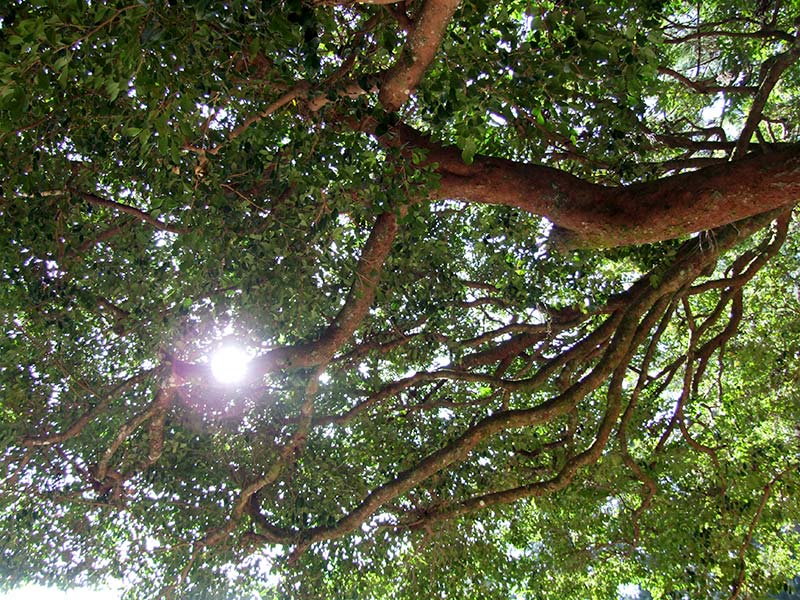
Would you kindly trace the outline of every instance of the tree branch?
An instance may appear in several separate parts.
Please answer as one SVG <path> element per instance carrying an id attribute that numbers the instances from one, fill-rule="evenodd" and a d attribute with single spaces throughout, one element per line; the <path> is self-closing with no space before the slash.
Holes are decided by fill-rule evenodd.
<path id="1" fill-rule="evenodd" d="M 175 385 L 171 382 L 158 390 L 153 401 L 142 411 L 130 418 L 119 430 L 113 441 L 106 449 L 94 473 L 95 478 L 102 483 L 109 471 L 109 464 L 112 457 L 129 436 L 144 423 L 167 409 L 174 399 L 176 392 Z M 159 452 L 158 448 L 154 449 Z"/>
<path id="2" fill-rule="evenodd" d="M 746 569 L 745 552 L 750 545 L 758 523 L 776 484 L 786 473 L 795 469 L 795 467 L 781 472 L 776 475 L 764 486 L 760 501 L 756 511 L 749 525 L 747 533 L 744 540 L 737 553 L 740 566 L 736 579 L 732 586 L 732 590 L 729 600 L 735 600 L 740 596 L 746 575 Z"/>
<path id="3" fill-rule="evenodd" d="M 276 348 L 252 360 L 246 382 L 255 382 L 265 375 L 286 368 L 310 368 L 329 363 L 334 354 L 347 342 L 369 312 L 379 283 L 383 264 L 388 256 L 398 230 L 398 219 L 396 213 L 383 213 L 378 216 L 357 265 L 354 280 L 342 307 L 330 326 L 325 329 L 315 341 Z M 207 378 L 211 375 L 208 365 L 191 363 L 173 359 L 174 374 L 183 379 Z"/>
<path id="4" fill-rule="evenodd" d="M 80 434 L 86 426 L 89 423 L 98 417 L 109 405 L 114 398 L 128 387 L 143 380 L 147 376 L 154 372 L 152 369 L 143 371 L 129 378 L 118 384 L 105 394 L 101 401 L 93 408 L 83 414 L 64 431 L 61 433 L 36 437 L 27 437 L 22 442 L 24 446 L 31 447 L 48 446 L 61 443 L 70 439 Z"/>
<path id="5" fill-rule="evenodd" d="M 785 70 L 795 63 L 800 55 L 800 37 L 793 39 L 793 44 L 790 49 L 767 60 L 762 66 L 759 87 L 737 143 L 731 158 L 738 159 L 744 156 L 748 148 L 752 136 L 761 121 L 763 110 L 774 87 Z"/>
<path id="6" fill-rule="evenodd" d="M 713 94 L 722 92 L 727 93 L 755 93 L 759 88 L 755 86 L 723 86 L 712 83 L 695 81 L 668 67 L 659 67 L 658 72 L 673 78 L 692 90 L 702 93 Z"/>
<path id="7" fill-rule="evenodd" d="M 792 145 L 768 154 L 745 157 L 734 164 L 721 164 L 648 182 L 618 187 L 606 187 L 582 180 L 568 173 L 547 167 L 482 156 L 477 157 L 472 165 L 465 165 L 457 148 L 440 146 L 422 138 L 417 132 L 402 126 L 398 130 L 398 140 L 426 148 L 428 164 L 436 164 L 441 184 L 430 195 L 431 200 L 456 199 L 471 202 L 510 206 L 545 217 L 556 225 L 550 242 L 563 249 L 582 247 L 611 247 L 656 242 L 714 228 L 784 206 L 794 205 L 800 198 L 800 178 L 797 173 L 800 162 L 800 145 Z"/>
<path id="8" fill-rule="evenodd" d="M 92 193 L 74 189 L 70 189 L 71 192 L 79 196 L 89 203 L 114 209 L 133 216 L 151 225 L 155 228 L 159 230 L 177 234 L 187 233 L 189 229 L 176 227 L 165 223 L 153 217 L 148 213 L 137 208 L 104 198 Z"/>
<path id="9" fill-rule="evenodd" d="M 433 61 L 450 20 L 459 4 L 459 0 L 425 0 L 419 14 L 415 20 L 414 25 L 401 56 L 391 68 L 383 74 L 380 86 L 379 98 L 384 108 L 390 112 L 395 112 L 404 104 L 421 80 L 425 72 Z"/>

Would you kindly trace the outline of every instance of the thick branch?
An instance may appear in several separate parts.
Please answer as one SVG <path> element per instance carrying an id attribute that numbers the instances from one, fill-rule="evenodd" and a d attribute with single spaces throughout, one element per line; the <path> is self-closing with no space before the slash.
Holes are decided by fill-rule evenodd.
<path id="1" fill-rule="evenodd" d="M 459 199 L 469 202 L 512 206 L 547 218 L 557 226 L 551 241 L 564 248 L 585 247 L 611 247 L 656 242 L 714 228 L 780 207 L 794 205 L 800 198 L 800 146 L 794 145 L 773 153 L 745 158 L 733 164 L 722 164 L 649 182 L 619 187 L 600 186 L 551 168 L 486 157 L 477 158 L 471 166 L 464 165 L 457 150 L 425 144 L 430 149 L 428 160 L 439 164 L 442 185 L 430 195 L 434 199 Z"/>
<path id="2" fill-rule="evenodd" d="M 492 157 L 476 156 L 472 164 L 464 164 L 459 148 L 433 142 L 410 127 L 400 124 L 380 140 L 387 145 L 408 152 L 414 147 L 427 151 L 426 164 L 440 175 L 440 185 L 429 194 L 429 200 L 452 200 L 514 207 L 546 218 L 555 225 L 550 242 L 560 249 L 585 248 L 604 248 L 657 242 L 719 227 L 782 207 L 793 206 L 800 198 L 800 144 L 787 144 L 772 152 L 745 157 L 734 164 L 724 163 L 643 183 L 612 187 L 592 183 L 557 169 Z M 365 121 L 357 125 L 361 131 L 372 132 L 377 123 Z"/>
<path id="3" fill-rule="evenodd" d="M 426 0 L 415 22 L 413 30 L 410 34 L 402 56 L 382 77 L 379 98 L 384 108 L 391 112 L 398 110 L 406 101 L 417 86 L 433 60 L 452 16 L 459 4 L 459 0 Z"/>

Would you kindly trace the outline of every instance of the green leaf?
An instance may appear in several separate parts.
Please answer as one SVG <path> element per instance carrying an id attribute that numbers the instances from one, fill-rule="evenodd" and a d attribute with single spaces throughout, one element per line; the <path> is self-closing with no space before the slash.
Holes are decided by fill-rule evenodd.
<path id="1" fill-rule="evenodd" d="M 118 96 L 121 89 L 121 85 L 118 81 L 110 80 L 105 83 L 105 90 L 109 97 L 109 101 L 114 102 Z"/>
<path id="2" fill-rule="evenodd" d="M 475 155 L 477 151 L 477 144 L 475 140 L 471 138 L 468 138 L 462 142 L 461 149 L 461 156 L 464 163 L 468 165 L 472 164 Z"/>

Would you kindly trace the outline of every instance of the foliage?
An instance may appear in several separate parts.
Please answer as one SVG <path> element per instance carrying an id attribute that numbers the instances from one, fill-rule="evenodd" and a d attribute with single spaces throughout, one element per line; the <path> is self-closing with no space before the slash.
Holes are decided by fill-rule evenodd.
<path id="1" fill-rule="evenodd" d="M 774 2 L 408 0 L 392 3 L 213 0 L 7 0 L 0 9 L 0 303 L 0 454 L 4 467 L 0 512 L 0 580 L 5 588 L 32 581 L 68 587 L 120 579 L 128 597 L 614 598 L 621 584 L 637 584 L 659 598 L 761 597 L 799 572 L 800 236 L 789 212 L 798 195 L 800 3 Z M 208 358 L 223 343 L 236 343 L 253 353 L 248 379 L 233 387 L 213 381 Z M 602 231 L 601 242 L 626 239 L 640 217 L 655 222 L 638 244 L 556 250 L 557 230 Z"/>

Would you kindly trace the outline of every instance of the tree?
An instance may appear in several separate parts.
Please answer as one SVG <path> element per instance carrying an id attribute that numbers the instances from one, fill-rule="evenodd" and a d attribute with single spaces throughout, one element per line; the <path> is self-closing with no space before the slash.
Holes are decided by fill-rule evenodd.
<path id="1" fill-rule="evenodd" d="M 799 572 L 798 389 L 800 242 L 790 211 L 800 197 L 800 4 L 784 2 L 382 0 L 338 2 L 8 0 L 0 11 L 0 218 L 2 461 L 0 561 L 4 587 L 30 580 L 68 586 L 121 578 L 131 597 L 286 597 L 403 598 L 614 597 L 619 584 L 638 584 L 656 597 L 758 597 Z M 235 385 L 216 382 L 207 357 L 219 346 L 237 344 L 251 354 L 246 378 Z"/>

